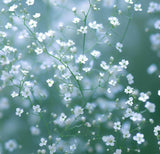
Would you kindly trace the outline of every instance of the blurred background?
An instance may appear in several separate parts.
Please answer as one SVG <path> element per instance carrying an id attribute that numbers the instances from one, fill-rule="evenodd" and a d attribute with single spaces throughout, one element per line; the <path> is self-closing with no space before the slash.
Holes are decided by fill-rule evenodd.
<path id="1" fill-rule="evenodd" d="M 119 55 L 116 50 L 108 46 L 97 45 L 96 49 L 102 51 L 103 56 L 109 57 L 112 56 L 118 61 L 118 60 L 123 58 L 129 60 L 129 65 L 128 70 L 134 77 L 135 82 L 133 86 L 141 91 L 148 92 L 146 91 L 151 91 L 152 95 L 150 101 L 156 104 L 156 112 L 150 118 L 155 119 L 155 125 L 159 124 L 160 118 L 160 104 L 159 106 L 160 97 L 156 94 L 159 89 L 160 81 L 158 77 L 157 73 L 151 74 L 151 75 L 147 73 L 147 68 L 152 64 L 156 64 L 159 69 L 160 65 L 160 59 L 157 55 L 156 51 L 152 51 L 150 40 L 150 36 L 154 31 L 153 24 L 155 20 L 159 18 L 159 14 L 147 14 L 147 9 L 149 1 L 142 0 L 138 3 L 141 3 L 143 11 L 139 13 L 135 13 L 132 20 L 123 43 L 123 52 Z M 31 154 L 33 149 L 38 149 L 39 137 L 36 138 L 37 142 L 33 141 L 30 131 L 29 127 L 37 117 L 35 116 L 28 118 L 23 116 L 23 120 L 19 120 L 15 115 L 15 109 L 17 105 L 22 103 L 20 101 L 16 102 L 12 99 L 8 92 L 10 92 L 10 88 L 6 88 L 3 92 L 4 93 L 0 92 L 0 102 L 8 102 L 6 106 L 6 110 L 3 110 L 0 105 L 0 144 L 0 149 L 2 149 L 3 142 L 11 138 L 16 138 L 17 141 L 23 145 L 25 145 L 24 149 L 23 154 Z M 50 29 L 56 29 L 61 22 L 65 25 L 70 24 L 73 18 L 73 14 L 71 10 L 72 7 L 77 6 L 78 9 L 84 9 L 84 10 L 88 8 L 88 0 L 59 0 L 58 2 L 59 4 L 63 3 L 62 7 L 54 6 L 54 0 L 39 0 L 41 1 L 36 1 L 34 7 L 29 7 L 28 11 L 32 14 L 36 13 L 41 13 L 41 18 L 38 27 L 38 32 L 44 32 Z M 114 11 L 113 6 L 115 3 L 122 11 L 127 12 L 126 5 L 122 0 L 118 1 L 118 0 L 103 0 L 98 6 L 102 10 L 89 16 L 88 22 L 95 20 L 99 23 L 102 23 L 104 27 L 107 25 L 107 20 L 109 16 L 113 15 Z M 153 134 L 147 132 L 153 132 L 153 127 L 149 125 L 144 128 L 145 133 L 149 135 L 145 137 L 151 142 L 142 150 L 141 154 L 156 154 L 157 149 L 157 143 Z M 57 109 L 56 102 L 61 102 L 56 88 L 51 89 L 47 89 L 52 97 L 48 98 L 44 101 L 49 102 L 47 106 L 41 103 L 42 107 L 46 108 L 52 111 L 52 109 L 62 111 L 66 109 L 64 108 Z M 121 25 L 117 29 L 113 31 L 112 42 L 114 44 L 120 40 L 127 24 L 128 20 L 127 14 L 123 14 L 119 16 Z M 93 37 L 88 37 L 86 47 L 87 49 L 95 41 Z M 41 82 L 42 86 L 46 86 L 44 80 L 45 73 L 44 71 L 41 76 L 38 77 Z M 29 42 L 25 43 L 25 42 L 19 44 L 19 41 L 14 43 L 19 45 L 19 48 L 25 50 L 25 45 Z M 2 24 L 6 19 L 2 14 L 2 18 L 0 20 Z M 76 40 L 74 41 L 79 42 L 79 46 L 83 45 L 81 40 Z M 74 34 L 70 34 L 69 39 L 74 38 Z M 0 3 L 0 8 L 4 7 L 1 1 Z M 28 102 L 23 103 L 27 106 Z M 67 36 L 67 32 L 63 34 Z M 45 130 L 44 126 L 40 126 Z M 47 121 L 50 119 L 44 119 Z M 20 154 L 18 153 L 13 153 L 14 154 Z"/>

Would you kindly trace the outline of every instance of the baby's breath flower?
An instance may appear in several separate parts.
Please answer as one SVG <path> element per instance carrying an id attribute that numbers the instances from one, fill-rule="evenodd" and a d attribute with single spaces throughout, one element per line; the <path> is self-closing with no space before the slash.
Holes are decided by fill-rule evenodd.
<path id="1" fill-rule="evenodd" d="M 53 79 L 47 79 L 46 81 L 49 87 L 52 87 L 54 83 Z"/>
<path id="2" fill-rule="evenodd" d="M 33 111 L 38 113 L 42 111 L 41 110 L 40 105 L 33 105 Z"/>
<path id="3" fill-rule="evenodd" d="M 77 32 L 79 32 L 83 34 L 86 34 L 87 32 L 87 28 L 89 27 L 85 26 L 86 27 L 81 26 L 80 29 L 77 30 Z"/>
<path id="4" fill-rule="evenodd" d="M 102 137 L 103 143 L 104 141 L 106 145 L 109 146 L 114 146 L 115 142 L 115 137 L 112 135 L 108 135 L 110 136 L 104 136 Z"/>
<path id="5" fill-rule="evenodd" d="M 111 17 L 108 18 L 108 20 L 110 21 L 110 25 L 111 24 L 115 27 L 120 25 L 118 18 L 116 17 L 111 16 Z"/>
<path id="6" fill-rule="evenodd" d="M 40 141 L 41 141 L 39 145 L 40 147 L 41 145 L 41 147 L 46 145 L 47 144 L 47 140 L 45 138 L 41 138 Z"/>
<path id="7" fill-rule="evenodd" d="M 26 4 L 29 6 L 34 4 L 34 0 L 26 0 Z"/>
<path id="8" fill-rule="evenodd" d="M 117 42 L 116 45 L 116 49 L 120 52 L 122 52 L 123 44 L 122 44 L 119 42 Z"/>
<path id="9" fill-rule="evenodd" d="M 6 142 L 5 143 L 5 149 L 9 151 L 9 152 L 13 152 L 16 148 L 17 150 L 17 146 L 18 146 L 16 141 L 12 139 Z"/>
<path id="10" fill-rule="evenodd" d="M 146 108 L 150 111 L 148 112 L 153 112 L 151 113 L 155 112 L 155 106 L 156 108 L 155 104 L 152 103 L 147 101 L 145 105 L 145 109 Z"/>
<path id="11" fill-rule="evenodd" d="M 24 110 L 20 108 L 16 108 L 16 115 L 20 117 L 21 117 L 21 115 L 24 111 Z"/>
<path id="12" fill-rule="evenodd" d="M 136 136 L 133 136 L 133 140 L 137 141 L 138 144 L 141 144 L 145 141 L 144 136 L 143 134 L 139 133 L 137 133 Z"/>
<path id="13" fill-rule="evenodd" d="M 139 97 L 138 100 L 144 102 L 146 102 L 149 98 L 149 97 L 146 93 L 142 92 L 141 92 Z"/>
<path id="14" fill-rule="evenodd" d="M 32 28 L 36 28 L 37 26 L 37 21 L 36 21 L 32 19 L 29 21 L 29 27 Z"/>
<path id="15" fill-rule="evenodd" d="M 17 92 L 13 91 L 11 95 L 13 98 L 18 96 L 19 94 Z"/>
<path id="16" fill-rule="evenodd" d="M 134 6 L 134 10 L 137 11 L 142 11 L 141 4 L 135 4 Z"/>
<path id="17" fill-rule="evenodd" d="M 80 55 L 77 59 L 76 63 L 77 62 L 78 63 L 85 64 L 88 60 L 88 58 L 84 55 Z"/>

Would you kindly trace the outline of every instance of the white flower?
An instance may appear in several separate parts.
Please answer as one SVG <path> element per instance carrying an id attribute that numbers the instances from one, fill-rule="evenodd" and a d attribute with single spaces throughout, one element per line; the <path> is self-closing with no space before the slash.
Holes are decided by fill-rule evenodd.
<path id="1" fill-rule="evenodd" d="M 134 82 L 134 78 L 132 74 L 128 74 L 127 77 L 128 82 L 129 84 L 133 84 Z"/>
<path id="2" fill-rule="evenodd" d="M 93 50 L 91 53 L 92 56 L 96 58 L 99 58 L 101 56 L 101 52 L 96 50 Z"/>
<path id="3" fill-rule="evenodd" d="M 122 52 L 123 44 L 122 44 L 119 42 L 117 42 L 116 45 L 116 49 L 120 52 Z"/>
<path id="4" fill-rule="evenodd" d="M 133 140 L 137 141 L 138 144 L 141 144 L 145 141 L 144 136 L 143 134 L 139 133 L 137 133 L 136 136 L 133 136 Z"/>
<path id="5" fill-rule="evenodd" d="M 35 50 L 36 54 L 38 55 L 43 53 L 43 49 L 37 47 Z"/>
<path id="6" fill-rule="evenodd" d="M 11 95 L 12 97 L 13 98 L 18 96 L 19 94 L 17 92 L 13 91 Z"/>
<path id="7" fill-rule="evenodd" d="M 29 27 L 32 28 L 38 27 L 37 26 L 37 21 L 36 21 L 32 19 L 30 19 L 29 23 Z"/>
<path id="8" fill-rule="evenodd" d="M 18 7 L 16 4 L 12 4 L 14 5 L 10 6 L 9 10 L 10 12 L 14 12 Z"/>
<path id="9" fill-rule="evenodd" d="M 16 141 L 11 139 L 12 140 L 7 141 L 5 144 L 5 149 L 9 151 L 9 152 L 13 152 L 17 147 L 17 142 Z"/>
<path id="10" fill-rule="evenodd" d="M 105 61 L 101 61 L 100 68 L 101 66 L 104 70 L 108 70 L 109 69 L 109 65 L 107 65 Z"/>
<path id="11" fill-rule="evenodd" d="M 133 4 L 133 1 L 131 0 L 125 0 L 126 3 Z"/>
<path id="12" fill-rule="evenodd" d="M 31 92 L 29 88 L 28 87 L 24 88 L 23 92 L 22 90 L 21 92 L 21 95 L 25 98 L 26 98 L 31 95 Z"/>
<path id="13" fill-rule="evenodd" d="M 108 135 L 110 136 L 104 136 L 102 137 L 103 143 L 104 141 L 106 145 L 109 146 L 114 146 L 115 141 L 115 137 L 112 135 Z"/>
<path id="14" fill-rule="evenodd" d="M 51 154 L 55 153 L 56 151 L 56 146 L 57 145 L 53 144 L 48 146 L 50 153 Z"/>
<path id="15" fill-rule="evenodd" d="M 5 26 L 6 29 L 11 29 L 12 28 L 12 24 L 11 23 L 7 23 Z"/>
<path id="16" fill-rule="evenodd" d="M 42 15 L 40 13 L 36 13 L 33 15 L 34 18 L 38 18 Z"/>
<path id="17" fill-rule="evenodd" d="M 156 136 L 160 135 L 158 133 L 160 130 L 160 126 L 158 124 L 155 128 L 154 126 L 154 135 Z"/>
<path id="18" fill-rule="evenodd" d="M 131 135 L 128 130 L 126 131 L 122 131 L 123 137 L 124 138 L 129 138 Z"/>
<path id="19" fill-rule="evenodd" d="M 41 147 L 46 145 L 47 144 L 47 140 L 43 138 L 41 138 L 40 141 L 41 141 L 39 145 L 40 147 L 41 145 Z"/>
<path id="20" fill-rule="evenodd" d="M 149 111 L 150 112 L 152 113 L 155 112 L 155 106 L 156 108 L 155 104 L 152 103 L 147 101 L 145 105 L 145 109 L 146 107 Z"/>
<path id="21" fill-rule="evenodd" d="M 115 122 L 113 128 L 116 130 L 120 130 L 121 128 L 121 124 L 118 120 L 118 122 Z"/>
<path id="22" fill-rule="evenodd" d="M 80 21 L 80 19 L 76 17 L 76 18 L 73 19 L 73 23 L 79 23 Z"/>
<path id="23" fill-rule="evenodd" d="M 116 149 L 116 151 L 112 154 L 121 154 L 122 152 L 122 150 L 120 149 Z"/>
<path id="24" fill-rule="evenodd" d="M 116 17 L 111 16 L 111 17 L 108 18 L 108 20 L 110 21 L 110 25 L 111 24 L 115 27 L 120 25 L 118 18 Z"/>
<path id="25" fill-rule="evenodd" d="M 80 106 L 76 106 L 74 109 L 74 114 L 77 118 L 80 114 L 81 115 L 85 112 L 83 110 Z"/>
<path id="26" fill-rule="evenodd" d="M 47 79 L 46 81 L 49 87 L 52 87 L 54 83 L 53 79 Z"/>
<path id="27" fill-rule="evenodd" d="M 100 30 L 103 28 L 102 24 L 97 24 L 95 20 L 94 22 L 90 23 L 92 22 L 89 23 L 89 27 L 93 29 Z"/>
<path id="28" fill-rule="evenodd" d="M 124 91 L 126 94 L 132 94 L 134 90 L 132 87 L 128 86 L 127 86 Z"/>
<path id="29" fill-rule="evenodd" d="M 157 20 L 154 25 L 155 29 L 159 29 L 160 31 L 160 20 Z"/>
<path id="30" fill-rule="evenodd" d="M 34 0 L 26 0 L 26 4 L 29 6 L 34 4 Z"/>
<path id="31" fill-rule="evenodd" d="M 41 112 L 41 110 L 40 105 L 33 105 L 33 111 L 35 112 L 39 112 L 37 113 Z"/>
<path id="32" fill-rule="evenodd" d="M 135 4 L 134 6 L 134 10 L 137 11 L 142 11 L 141 4 Z"/>
<path id="33" fill-rule="evenodd" d="M 80 29 L 77 30 L 77 32 L 79 32 L 83 34 L 86 34 L 87 32 L 87 26 L 84 27 L 82 26 L 81 25 Z"/>
<path id="34" fill-rule="evenodd" d="M 151 64 L 147 69 L 147 73 L 150 74 L 152 74 L 156 72 L 158 68 L 157 67 L 155 64 Z"/>
<path id="35" fill-rule="evenodd" d="M 46 35 L 42 33 L 37 33 L 37 38 L 39 42 L 43 42 L 46 38 Z"/>
<path id="36" fill-rule="evenodd" d="M 158 90 L 158 96 L 160 96 L 160 90 Z"/>
<path id="37" fill-rule="evenodd" d="M 141 92 L 139 97 L 138 100 L 144 102 L 146 102 L 149 98 L 149 97 L 146 93 L 142 92 Z"/>
<path id="38" fill-rule="evenodd" d="M 40 129 L 36 127 L 32 126 L 31 125 L 30 130 L 32 135 L 39 135 L 40 133 Z"/>
<path id="39" fill-rule="evenodd" d="M 61 113 L 60 118 L 59 117 L 60 122 L 64 122 L 67 117 L 64 113 Z"/>
<path id="40" fill-rule="evenodd" d="M 158 3 L 154 2 L 151 1 L 149 4 L 148 10 L 147 11 L 148 13 L 152 13 L 157 11 L 159 7 Z"/>
<path id="41" fill-rule="evenodd" d="M 24 110 L 20 108 L 16 108 L 16 115 L 20 117 L 21 117 L 21 115 L 24 111 Z"/>
<path id="42" fill-rule="evenodd" d="M 126 69 L 129 63 L 128 60 L 122 59 L 121 63 L 120 61 L 119 64 L 121 67 L 122 68 Z"/>
<path id="43" fill-rule="evenodd" d="M 13 1 L 11 0 L 3 0 L 4 3 L 7 4 Z"/>
<path id="44" fill-rule="evenodd" d="M 87 60 L 88 62 L 88 58 L 84 55 L 80 55 L 77 60 L 76 62 L 78 63 L 85 64 L 86 62 Z"/>
<path id="45" fill-rule="evenodd" d="M 142 117 L 143 118 L 141 114 L 139 113 L 132 113 L 131 117 L 129 118 L 133 121 L 142 121 Z"/>
<path id="46" fill-rule="evenodd" d="M 72 145 L 70 145 L 70 149 L 72 152 L 76 150 L 76 145 L 74 144 Z"/>

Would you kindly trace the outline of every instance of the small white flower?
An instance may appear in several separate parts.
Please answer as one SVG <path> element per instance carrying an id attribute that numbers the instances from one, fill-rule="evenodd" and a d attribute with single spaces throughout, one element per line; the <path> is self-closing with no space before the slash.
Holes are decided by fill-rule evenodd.
<path id="1" fill-rule="evenodd" d="M 17 147 L 17 142 L 16 141 L 11 139 L 12 140 L 7 141 L 5 144 L 5 149 L 9 151 L 9 152 L 13 152 Z"/>
<path id="2" fill-rule="evenodd" d="M 96 50 L 93 50 L 91 53 L 92 56 L 96 58 L 99 58 L 101 56 L 101 52 Z"/>
<path id="3" fill-rule="evenodd" d="M 41 110 L 40 105 L 33 105 L 33 111 L 38 113 L 42 111 Z"/>
<path id="4" fill-rule="evenodd" d="M 120 149 L 116 149 L 116 151 L 112 154 L 121 154 L 122 152 L 122 150 Z"/>
<path id="5" fill-rule="evenodd" d="M 155 128 L 154 126 L 154 135 L 157 136 L 160 134 L 158 133 L 160 130 L 160 126 L 158 124 Z"/>
<path id="6" fill-rule="evenodd" d="M 73 19 L 73 23 L 79 23 L 80 21 L 80 19 L 76 17 L 76 18 Z"/>
<path id="7" fill-rule="evenodd" d="M 133 4 L 133 1 L 131 0 L 125 0 L 126 3 Z"/>
<path id="8" fill-rule="evenodd" d="M 76 150 L 76 145 L 74 144 L 72 145 L 70 145 L 70 149 L 72 152 Z"/>
<path id="9" fill-rule="evenodd" d="M 21 115 L 24 111 L 24 110 L 20 108 L 16 108 L 16 115 L 20 117 L 21 117 Z"/>
<path id="10" fill-rule="evenodd" d="M 40 133 L 40 129 L 36 127 L 32 126 L 31 125 L 30 130 L 32 135 L 39 135 Z"/>
<path id="11" fill-rule="evenodd" d="M 154 25 L 155 29 L 159 29 L 160 31 L 160 20 L 157 20 Z"/>
<path id="12" fill-rule="evenodd" d="M 60 122 L 64 122 L 67 117 L 64 113 L 61 113 L 60 118 L 59 117 Z"/>
<path id="13" fill-rule="evenodd" d="M 86 34 L 87 32 L 88 27 L 86 25 L 85 27 L 81 26 L 80 29 L 77 30 L 77 32 L 79 32 L 83 34 Z"/>
<path id="14" fill-rule="evenodd" d="M 112 135 L 108 135 L 110 136 L 104 136 L 102 137 L 103 143 L 104 141 L 106 145 L 109 146 L 114 146 L 115 141 L 115 137 Z"/>
<path id="15" fill-rule="evenodd" d="M 117 42 L 116 45 L 116 49 L 120 52 L 122 52 L 123 44 L 122 44 L 119 42 Z"/>
<path id="16" fill-rule="evenodd" d="M 28 6 L 33 5 L 34 4 L 34 0 L 27 0 L 26 3 Z"/>
<path id="17" fill-rule="evenodd" d="M 110 21 L 110 25 L 111 24 L 115 27 L 120 25 L 118 18 L 116 17 L 111 16 L 111 17 L 108 18 L 108 20 Z"/>
<path id="18" fill-rule="evenodd" d="M 150 111 L 148 112 L 154 113 L 155 111 L 155 106 L 156 108 L 155 104 L 152 103 L 147 101 L 145 105 L 145 109 L 146 108 Z"/>
<path id="19" fill-rule="evenodd" d="M 118 120 L 118 122 L 115 122 L 113 128 L 116 130 L 120 130 L 121 128 L 121 124 Z"/>
<path id="20" fill-rule="evenodd" d="M 155 64 L 151 64 L 147 69 L 147 73 L 150 74 L 151 74 L 155 73 L 158 69 L 156 65 Z"/>
<path id="21" fill-rule="evenodd" d="M 12 4 L 14 5 L 10 6 L 9 10 L 10 12 L 14 12 L 18 7 L 16 4 Z"/>
<path id="22" fill-rule="evenodd" d="M 40 147 L 41 145 L 41 147 L 46 145 L 47 144 L 47 140 L 43 138 L 41 138 L 41 140 L 39 141 L 41 141 L 39 145 Z"/>
<path id="23" fill-rule="evenodd" d="M 134 10 L 137 11 L 142 11 L 141 4 L 135 4 L 134 6 Z"/>
<path id="24" fill-rule="evenodd" d="M 13 98 L 18 96 L 19 94 L 17 92 L 13 91 L 11 95 L 12 97 Z"/>
<path id="25" fill-rule="evenodd" d="M 133 140 L 137 141 L 138 144 L 141 144 L 145 141 L 144 136 L 143 134 L 139 133 L 137 133 L 136 136 L 133 136 Z"/>
<path id="26" fill-rule="evenodd" d="M 88 60 L 88 58 L 84 55 L 80 55 L 77 60 L 76 62 L 78 63 L 85 64 Z"/>
<path id="27" fill-rule="evenodd" d="M 120 61 L 119 64 L 121 67 L 122 68 L 126 69 L 129 63 L 128 60 L 122 59 L 121 63 Z"/>
<path id="28" fill-rule="evenodd" d="M 38 18 L 42 15 L 40 13 L 36 13 L 33 15 L 34 18 Z"/>
<path id="29" fill-rule="evenodd" d="M 43 49 L 37 47 L 35 50 L 36 54 L 38 55 L 43 53 Z"/>
<path id="30" fill-rule="evenodd" d="M 109 65 L 107 65 L 105 61 L 101 61 L 100 68 L 101 66 L 104 70 L 108 70 L 109 69 Z"/>
<path id="31" fill-rule="evenodd" d="M 39 42 L 43 42 L 46 38 L 46 35 L 42 33 L 37 33 L 37 38 Z"/>
<path id="32" fill-rule="evenodd" d="M 50 154 L 52 154 L 56 152 L 56 145 L 54 144 L 50 145 L 49 144 L 48 148 L 50 152 Z"/>
<path id="33" fill-rule="evenodd" d="M 32 19 L 29 21 L 29 26 L 30 28 L 34 28 L 37 27 L 37 21 L 36 21 Z"/>
<path id="34" fill-rule="evenodd" d="M 46 81 L 49 87 L 52 87 L 54 83 L 54 80 L 52 79 L 47 79 Z"/>
<path id="35" fill-rule="evenodd" d="M 80 106 L 76 106 L 74 109 L 74 114 L 77 118 L 80 114 L 81 115 L 85 112 L 83 110 Z"/>
<path id="36" fill-rule="evenodd" d="M 149 98 L 149 97 L 146 93 L 142 92 L 141 92 L 139 97 L 138 100 L 144 102 L 146 102 Z"/>

